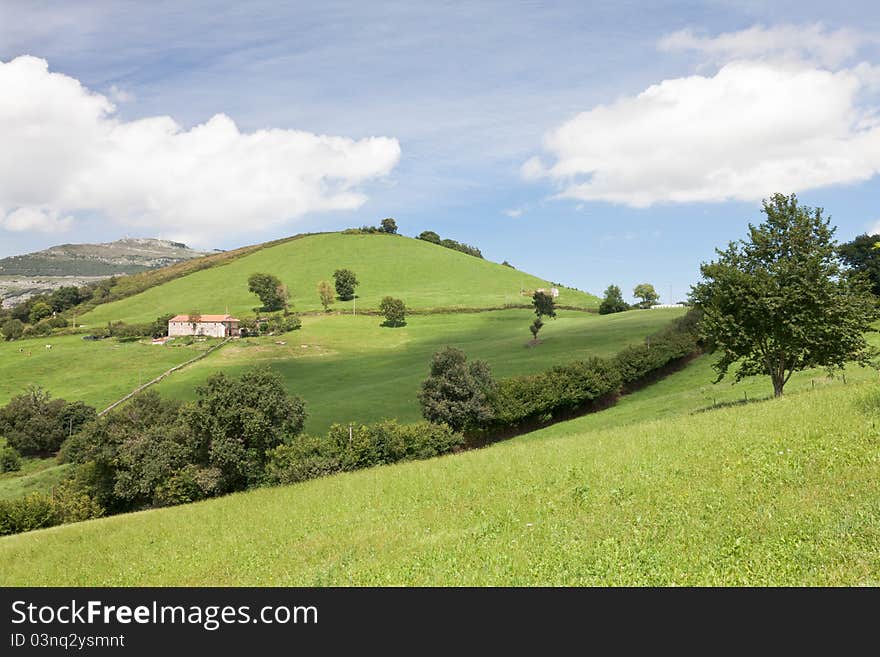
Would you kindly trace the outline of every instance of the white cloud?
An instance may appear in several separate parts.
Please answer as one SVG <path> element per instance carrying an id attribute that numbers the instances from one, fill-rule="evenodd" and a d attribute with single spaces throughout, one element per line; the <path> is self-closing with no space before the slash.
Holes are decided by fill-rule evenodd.
<path id="1" fill-rule="evenodd" d="M 757 59 L 738 59 L 725 64 L 715 73 L 664 80 L 639 93 L 581 113 L 550 132 L 543 142 L 549 157 L 534 157 L 521 166 L 524 179 L 548 178 L 560 186 L 560 196 L 588 201 L 608 201 L 642 208 L 658 202 L 756 201 L 775 192 L 795 192 L 822 186 L 865 181 L 880 171 L 880 121 L 877 107 L 865 103 L 867 92 L 877 85 L 878 68 L 866 62 L 833 72 L 796 58 L 771 56 Z M 766 35 L 776 35 L 792 49 L 798 44 L 793 27 L 776 30 L 759 29 L 703 40 L 679 32 L 663 42 L 666 49 L 694 41 L 710 52 L 729 55 L 754 55 L 766 50 Z M 818 48 L 822 59 L 829 61 L 850 55 L 834 33 Z"/>
<path id="2" fill-rule="evenodd" d="M 60 217 L 56 211 L 50 210 L 45 211 L 38 208 L 23 207 L 6 214 L 0 209 L 0 226 L 7 230 L 15 232 L 34 231 L 48 233 L 64 232 L 71 227 L 73 220 L 71 216 Z"/>
<path id="3" fill-rule="evenodd" d="M 293 130 L 268 129 L 242 134 L 230 117 L 220 114 L 186 131 L 170 117 L 160 116 L 125 122 L 115 117 L 115 106 L 103 95 L 92 93 L 71 77 L 49 71 L 45 60 L 24 56 L 0 65 L 0 205 L 10 210 L 2 225 L 9 229 L 59 229 L 69 225 L 69 215 L 81 211 L 99 214 L 114 222 L 143 227 L 157 233 L 208 245 L 217 234 L 241 234 L 261 230 L 313 212 L 356 209 L 366 201 L 361 185 L 390 173 L 400 159 L 398 140 L 379 136 L 357 140 Z"/>
<path id="4" fill-rule="evenodd" d="M 512 218 L 517 218 L 523 215 L 524 211 L 522 208 L 513 208 L 504 211 L 505 215 Z"/>
<path id="5" fill-rule="evenodd" d="M 782 25 L 771 27 L 759 25 L 737 32 L 723 33 L 713 37 L 698 35 L 688 28 L 665 36 L 657 43 L 661 51 L 695 51 L 717 62 L 727 62 L 734 59 L 748 59 L 768 57 L 781 57 L 812 61 L 827 66 L 836 67 L 854 56 L 861 45 L 872 40 L 868 35 L 848 29 L 828 30 L 820 23 L 803 25 Z"/>
<path id="6" fill-rule="evenodd" d="M 118 103 L 125 103 L 135 101 L 135 96 L 130 92 L 120 88 L 116 85 L 112 85 L 108 92 L 112 101 Z"/>

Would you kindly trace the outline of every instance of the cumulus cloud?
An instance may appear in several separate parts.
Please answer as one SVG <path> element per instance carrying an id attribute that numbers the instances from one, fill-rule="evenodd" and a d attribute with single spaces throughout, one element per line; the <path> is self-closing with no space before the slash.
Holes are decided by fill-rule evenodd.
<path id="1" fill-rule="evenodd" d="M 293 130 L 267 129 L 243 134 L 231 118 L 220 113 L 187 131 L 166 115 L 126 122 L 115 117 L 115 106 L 106 96 L 88 91 L 76 79 L 49 71 L 47 61 L 27 56 L 0 64 L 0 208 L 0 225 L 11 230 L 55 230 L 67 227 L 76 212 L 88 212 L 122 224 L 142 227 L 167 236 L 204 244 L 219 233 L 226 235 L 266 229 L 313 212 L 356 209 L 367 200 L 361 187 L 369 181 L 389 174 L 400 159 L 398 140 L 379 136 L 357 140 Z"/>
<path id="2" fill-rule="evenodd" d="M 723 65 L 712 75 L 697 75 L 665 80 L 635 95 L 590 109 L 570 119 L 545 136 L 544 146 L 551 159 L 550 163 L 534 156 L 521 167 L 525 179 L 549 178 L 560 186 L 562 197 L 643 207 L 659 202 L 757 200 L 777 191 L 791 192 L 835 184 L 865 181 L 880 171 L 880 122 L 877 108 L 866 101 L 877 82 L 877 67 L 867 62 L 833 71 L 801 59 L 770 57 L 733 60 Z M 762 28 L 732 36 L 698 40 L 697 44 L 713 52 L 738 55 L 763 53 L 764 36 L 776 33 Z M 849 56 L 849 51 L 826 44 L 819 49 L 826 60 Z M 692 37 L 680 34 L 663 42 L 666 46 L 687 43 Z M 797 42 L 790 36 L 792 49 Z"/>
<path id="3" fill-rule="evenodd" d="M 69 216 L 60 217 L 57 211 L 28 207 L 22 207 L 8 213 L 0 212 L 0 225 L 7 230 L 15 232 L 34 231 L 48 233 L 64 232 L 72 226 L 73 218 Z"/>

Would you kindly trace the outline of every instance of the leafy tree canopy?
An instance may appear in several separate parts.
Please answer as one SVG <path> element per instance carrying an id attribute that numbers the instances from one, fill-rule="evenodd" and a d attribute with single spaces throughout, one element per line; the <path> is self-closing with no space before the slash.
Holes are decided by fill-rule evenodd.
<path id="1" fill-rule="evenodd" d="M 618 286 L 612 284 L 607 287 L 604 293 L 604 297 L 599 307 L 599 314 L 610 314 L 625 311 L 629 309 L 629 305 L 624 301 L 621 290 Z"/>
<path id="2" fill-rule="evenodd" d="M 864 273 L 868 277 L 875 295 L 880 295 L 880 234 L 862 234 L 850 242 L 840 245 L 838 251 L 844 264 L 855 271 Z"/>
<path id="3" fill-rule="evenodd" d="M 643 283 L 636 286 L 633 291 L 633 296 L 642 300 L 639 305 L 642 308 L 649 308 L 657 303 L 659 296 L 652 284 L 648 283 Z"/>
<path id="4" fill-rule="evenodd" d="M 278 277 L 272 274 L 264 273 L 253 273 L 248 280 L 248 287 L 249 291 L 257 295 L 263 305 L 261 309 L 264 311 L 271 312 L 282 310 L 287 308 L 290 295 L 287 289 L 282 283 Z"/>
<path id="5" fill-rule="evenodd" d="M 356 288 L 359 282 L 354 272 L 348 269 L 338 269 L 332 274 L 335 282 L 335 288 L 338 295 L 342 300 L 350 300 L 354 298 Z"/>
<path id="6" fill-rule="evenodd" d="M 843 269 L 840 265 L 833 236 L 835 230 L 823 216 L 823 209 L 799 205 L 795 195 L 777 194 L 762 203 L 766 221 L 758 226 L 750 225 L 748 239 L 730 243 L 726 251 L 717 250 L 719 260 L 701 265 L 702 281 L 692 289 L 692 300 L 703 310 L 702 329 L 704 336 L 722 356 L 716 366 L 719 381 L 736 362 L 735 380 L 754 375 L 770 375 L 775 395 L 779 396 L 793 372 L 815 367 L 842 367 L 848 360 L 867 364 L 873 356 L 864 336 L 880 313 L 865 276 Z"/>
<path id="7" fill-rule="evenodd" d="M 496 390 L 496 384 L 486 361 L 477 360 L 468 362 L 465 353 L 451 346 L 433 355 L 429 377 L 423 382 L 419 396 L 423 417 L 429 421 L 438 424 L 445 423 L 457 431 L 481 428 L 494 418 L 492 399 Z"/>

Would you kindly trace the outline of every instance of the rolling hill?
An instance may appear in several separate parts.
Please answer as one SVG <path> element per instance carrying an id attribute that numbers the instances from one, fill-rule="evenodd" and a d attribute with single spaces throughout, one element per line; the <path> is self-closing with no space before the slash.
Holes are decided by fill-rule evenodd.
<path id="1" fill-rule="evenodd" d="M 0 276 L 87 276 L 92 277 L 128 274 L 161 267 L 205 255 L 206 253 L 192 249 L 181 243 L 151 238 L 124 238 L 109 243 L 91 244 L 66 244 L 54 246 L 38 252 L 7 257 L 0 259 Z"/>
<path id="2" fill-rule="evenodd" d="M 0 539 L 1 585 L 803 585 L 878 585 L 880 569 L 880 461 L 877 456 L 880 398 L 873 383 L 806 390 L 780 399 L 589 432 L 566 423 L 481 450 L 425 461 L 379 467 L 284 487 L 262 489 L 195 504 L 112 517 Z"/>
<path id="3" fill-rule="evenodd" d="M 275 273 L 290 290 L 294 311 L 316 311 L 322 308 L 315 288 L 319 280 L 331 280 L 335 269 L 348 268 L 355 272 L 360 281 L 355 302 L 336 302 L 334 310 L 348 312 L 358 309 L 375 310 L 383 296 L 389 295 L 403 299 L 409 308 L 417 311 L 498 308 L 508 305 L 523 305 L 531 303 L 520 291 L 551 287 L 550 282 L 513 269 L 423 241 L 401 236 L 327 233 L 306 236 L 255 251 L 213 267 L 185 275 L 130 297 L 98 306 L 80 319 L 84 325 L 102 325 L 109 321 L 146 322 L 166 313 L 185 313 L 197 309 L 203 313 L 222 312 L 228 308 L 230 313 L 243 316 L 253 315 L 258 299 L 248 291 L 247 279 L 253 272 Z M 599 301 L 595 296 L 576 290 L 562 287 L 558 304 L 586 308 L 596 308 Z"/>

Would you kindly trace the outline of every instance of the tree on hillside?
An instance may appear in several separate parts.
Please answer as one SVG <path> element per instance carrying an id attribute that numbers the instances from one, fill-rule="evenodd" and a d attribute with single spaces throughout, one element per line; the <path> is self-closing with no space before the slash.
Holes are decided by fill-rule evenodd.
<path id="1" fill-rule="evenodd" d="M 604 292 L 604 297 L 599 307 L 599 315 L 611 314 L 628 310 L 630 306 L 623 300 L 621 289 L 617 286 L 612 284 L 608 286 Z"/>
<path id="2" fill-rule="evenodd" d="M 445 423 L 457 431 L 477 429 L 486 425 L 494 416 L 494 410 L 491 402 L 496 390 L 496 384 L 486 361 L 477 360 L 468 362 L 465 354 L 461 350 L 451 347 L 447 347 L 433 355 L 429 377 L 423 382 L 419 398 L 423 416 L 428 421 L 438 424 Z"/>
<path id="3" fill-rule="evenodd" d="M 18 319 L 11 318 L 5 321 L 2 327 L 3 338 L 7 341 L 17 340 L 23 336 L 24 326 L 23 322 Z"/>
<path id="4" fill-rule="evenodd" d="M 12 398 L 6 406 L 0 408 L 0 434 L 6 438 L 8 444 L 24 456 L 47 456 L 57 451 L 68 436 L 77 432 L 86 424 L 95 418 L 95 409 L 80 402 L 69 403 L 62 399 L 51 399 L 49 393 L 38 387 L 30 386 L 24 393 Z"/>
<path id="5" fill-rule="evenodd" d="M 838 251 L 844 264 L 856 271 L 864 273 L 871 282 L 872 290 L 875 295 L 880 295 L 880 234 L 868 235 L 864 234 L 856 237 L 853 241 L 840 245 Z"/>
<path id="6" fill-rule="evenodd" d="M 324 280 L 318 282 L 317 287 L 318 294 L 322 305 L 325 312 L 327 312 L 334 299 L 334 295 L 333 290 L 329 282 Z"/>
<path id="7" fill-rule="evenodd" d="M 52 307 L 46 302 L 40 301 L 32 305 L 28 318 L 30 323 L 35 324 L 41 320 L 52 315 Z"/>
<path id="8" fill-rule="evenodd" d="M 398 229 L 396 222 L 393 218 L 384 218 L 380 223 L 380 231 L 389 234 L 396 234 Z"/>
<path id="9" fill-rule="evenodd" d="M 649 283 L 641 283 L 643 284 L 636 285 L 633 291 L 633 296 L 642 300 L 638 305 L 642 308 L 649 308 L 657 303 L 659 299 L 659 297 L 653 285 Z"/>
<path id="10" fill-rule="evenodd" d="M 545 316 L 555 319 L 556 315 L 554 300 L 551 295 L 539 290 L 533 294 L 533 301 L 534 311 L 537 317 L 530 326 L 530 331 L 533 336 L 533 341 L 537 343 L 537 334 L 544 325 L 543 318 Z"/>
<path id="11" fill-rule="evenodd" d="M 248 287 L 249 291 L 257 295 L 263 304 L 261 311 L 272 312 L 284 310 L 288 307 L 288 302 L 290 295 L 287 289 L 282 283 L 278 277 L 272 274 L 264 273 L 253 273 L 248 280 Z"/>
<path id="12" fill-rule="evenodd" d="M 386 319 L 384 326 L 395 327 L 405 325 L 405 317 L 406 311 L 405 304 L 402 300 L 394 298 L 390 296 L 385 296 L 380 303 L 379 309 Z"/>
<path id="13" fill-rule="evenodd" d="M 61 312 L 78 304 L 82 301 L 79 288 L 72 286 L 62 286 L 51 293 L 49 300 L 49 304 L 55 312 Z"/>
<path id="14" fill-rule="evenodd" d="M 533 337 L 533 341 L 537 343 L 537 337 L 539 332 L 544 324 L 540 317 L 536 317 L 533 321 L 529 328 L 531 333 Z"/>
<path id="15" fill-rule="evenodd" d="M 793 372 L 816 367 L 840 368 L 849 360 L 868 365 L 874 353 L 864 336 L 880 313 L 865 276 L 841 268 L 833 236 L 835 229 L 823 215 L 823 209 L 799 205 L 795 195 L 777 194 L 762 203 L 766 221 L 758 226 L 750 225 L 748 239 L 730 243 L 726 251 L 717 250 L 719 260 L 701 265 L 702 281 L 692 288 L 692 300 L 703 310 L 702 331 L 709 344 L 722 355 L 715 366 L 720 381 L 737 362 L 735 381 L 755 375 L 770 375 L 775 396 L 780 396 Z"/>
<path id="16" fill-rule="evenodd" d="M 355 294 L 355 290 L 359 282 L 354 272 L 348 269 L 338 269 L 333 274 L 337 294 L 341 300 L 350 300 L 354 298 Z"/>
<path id="17" fill-rule="evenodd" d="M 417 239 L 430 242 L 435 244 L 440 245 L 441 241 L 439 234 L 433 231 L 428 230 L 422 232 L 418 235 Z"/>

